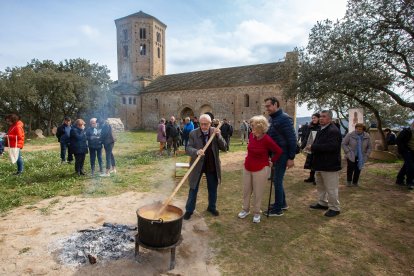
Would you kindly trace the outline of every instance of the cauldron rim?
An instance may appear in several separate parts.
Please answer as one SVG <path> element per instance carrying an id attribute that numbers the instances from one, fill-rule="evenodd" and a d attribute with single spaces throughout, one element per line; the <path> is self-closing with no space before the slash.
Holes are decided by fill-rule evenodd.
<path id="1" fill-rule="evenodd" d="M 143 219 L 149 221 L 160 221 L 160 218 L 156 219 L 153 219 L 147 218 L 141 215 L 140 212 L 156 209 L 158 210 L 161 208 L 162 204 L 160 203 L 151 203 L 153 204 L 149 204 L 142 206 L 136 210 L 136 215 L 141 219 Z M 177 213 L 180 216 L 177 218 L 172 220 L 162 221 L 162 223 L 166 223 L 173 222 L 179 220 L 181 220 L 184 215 L 184 211 L 180 208 L 174 205 L 168 204 L 165 210 Z"/>

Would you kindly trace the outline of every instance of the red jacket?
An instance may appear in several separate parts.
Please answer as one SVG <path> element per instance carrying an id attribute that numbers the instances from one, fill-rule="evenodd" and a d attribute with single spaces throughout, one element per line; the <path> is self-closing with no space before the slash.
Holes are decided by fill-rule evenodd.
<path id="1" fill-rule="evenodd" d="M 269 166 L 269 152 L 273 152 L 272 163 L 275 163 L 279 158 L 283 152 L 283 150 L 273 140 L 270 136 L 266 134 L 259 140 L 251 133 L 249 137 L 249 143 L 247 147 L 248 151 L 247 156 L 245 159 L 245 169 L 251 172 L 261 171 L 265 166 Z"/>
<path id="2" fill-rule="evenodd" d="M 16 136 L 17 138 L 17 147 L 21 149 L 23 148 L 24 144 L 24 140 L 25 134 L 24 136 L 24 131 L 23 127 L 24 125 L 22 121 L 17 121 L 15 124 L 11 125 L 9 129 L 7 134 L 8 136 L 8 138 L 5 138 L 6 142 L 7 140 L 8 139 L 10 143 L 8 146 L 14 148 L 12 147 L 16 147 Z"/>

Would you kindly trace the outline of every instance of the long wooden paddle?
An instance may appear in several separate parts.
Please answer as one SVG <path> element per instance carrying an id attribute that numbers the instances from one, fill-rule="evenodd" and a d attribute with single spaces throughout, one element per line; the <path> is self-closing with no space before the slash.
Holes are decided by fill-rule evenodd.
<path id="1" fill-rule="evenodd" d="M 168 205 L 176 194 L 182 185 L 187 179 L 189 175 L 202 157 L 202 155 L 198 155 L 196 159 L 181 180 L 172 193 L 164 202 L 162 206 L 155 215 L 154 219 L 160 218 L 159 217 L 163 212 Z M 204 153 L 206 151 L 209 145 L 210 145 L 216 134 L 217 133 L 213 132 L 203 149 Z M 221 128 L 222 123 L 220 122 L 217 128 Z"/>

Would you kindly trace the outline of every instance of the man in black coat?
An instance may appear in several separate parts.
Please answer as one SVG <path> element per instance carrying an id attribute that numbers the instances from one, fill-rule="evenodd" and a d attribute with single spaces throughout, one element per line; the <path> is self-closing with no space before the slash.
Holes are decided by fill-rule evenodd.
<path id="1" fill-rule="evenodd" d="M 73 160 L 73 155 L 71 151 L 70 144 L 71 121 L 70 117 L 65 117 L 64 120 L 63 124 L 57 128 L 57 130 L 56 135 L 58 139 L 58 142 L 60 142 L 61 156 L 61 162 L 64 163 L 66 162 L 66 151 L 68 151 L 68 156 L 67 160 L 70 164 Z"/>
<path id="2" fill-rule="evenodd" d="M 316 171 L 315 176 L 319 198 L 318 203 L 309 206 L 312 209 L 328 210 L 324 215 L 328 217 L 333 217 L 340 214 L 340 206 L 338 193 L 339 183 L 339 178 L 341 167 L 341 134 L 338 128 L 332 123 L 332 111 L 328 110 L 325 110 L 320 113 L 320 123 L 321 129 L 317 134 L 314 143 L 306 147 L 307 150 L 311 151 L 313 156 L 312 161 L 312 169 Z"/>
<path id="3" fill-rule="evenodd" d="M 404 161 L 403 167 L 400 170 L 398 174 L 396 183 L 399 185 L 404 185 L 404 176 L 407 175 L 407 185 L 410 190 L 414 189 L 414 134 L 413 136 L 414 128 L 414 120 L 409 128 L 405 128 L 401 131 L 397 137 L 396 142 L 398 149 L 399 154 L 403 157 Z"/>
<path id="4" fill-rule="evenodd" d="M 176 120 L 174 116 L 170 116 L 170 120 L 166 125 L 166 129 L 167 147 L 168 155 L 171 156 L 171 152 L 172 146 L 174 151 L 173 150 L 174 155 L 175 155 L 179 145 L 178 144 L 180 133 L 180 129 L 178 125 L 176 124 Z"/>
<path id="5" fill-rule="evenodd" d="M 221 127 L 220 128 L 222 137 L 223 137 L 226 142 L 227 148 L 226 150 L 229 151 L 230 137 L 232 136 L 233 132 L 233 127 L 228 123 L 227 119 L 223 119 L 223 123 Z"/>

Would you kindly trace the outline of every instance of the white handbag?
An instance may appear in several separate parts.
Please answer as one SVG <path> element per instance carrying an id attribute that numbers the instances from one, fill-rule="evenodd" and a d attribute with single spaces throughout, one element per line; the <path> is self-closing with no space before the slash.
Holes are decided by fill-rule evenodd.
<path id="1" fill-rule="evenodd" d="M 10 145 L 9 136 L 7 136 L 8 143 L 9 149 L 9 155 L 10 161 L 14 164 L 16 163 L 19 156 L 20 150 L 17 146 L 17 134 L 16 137 L 16 142 L 15 147 L 11 147 Z"/>

